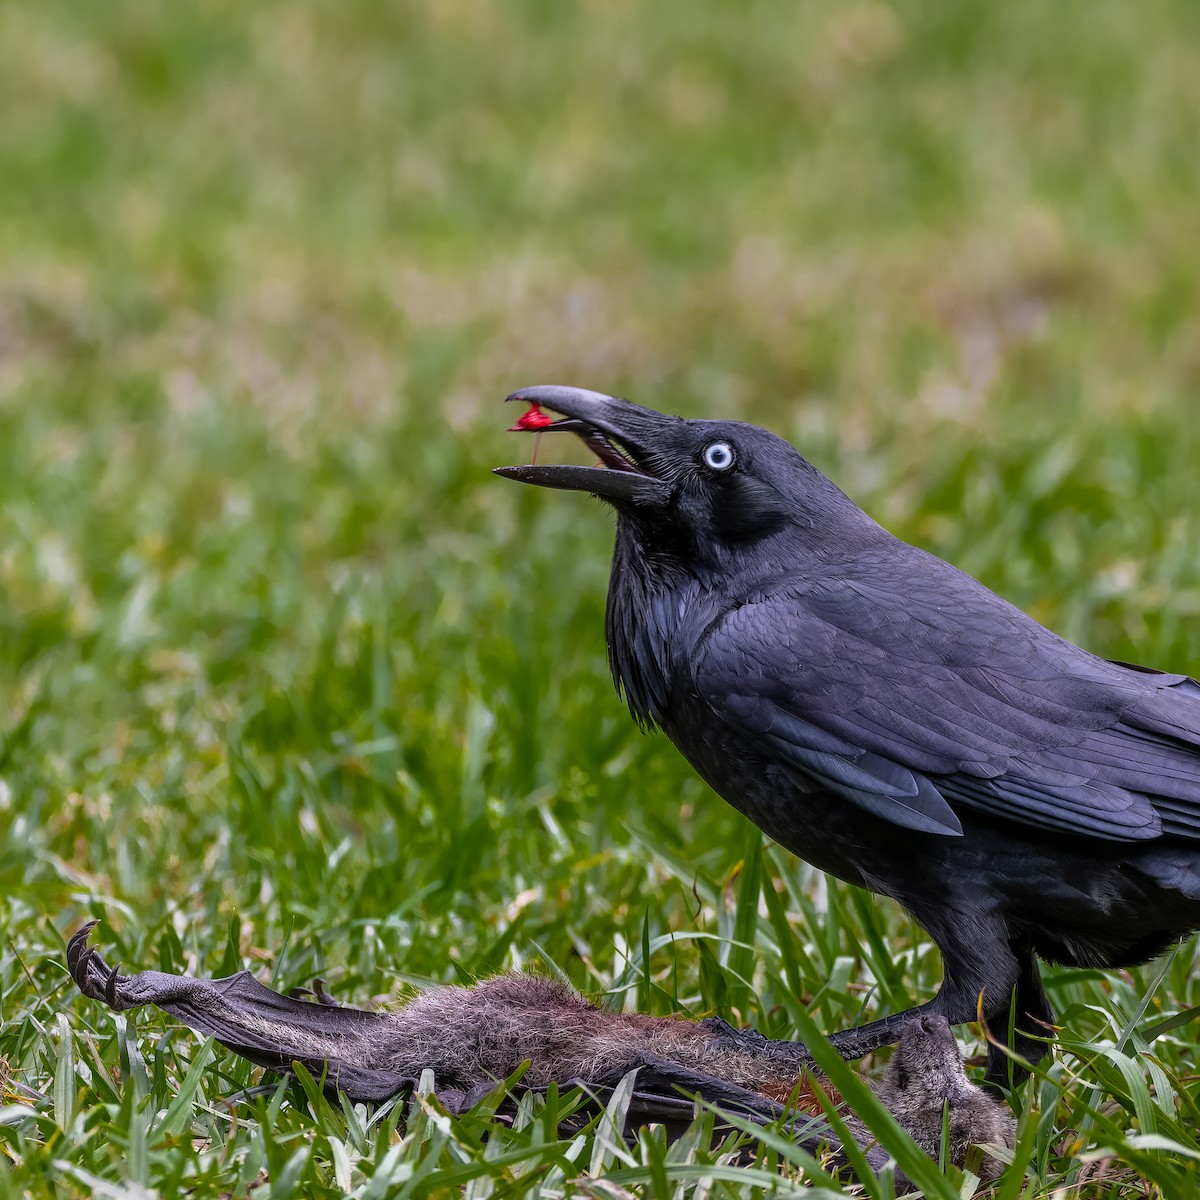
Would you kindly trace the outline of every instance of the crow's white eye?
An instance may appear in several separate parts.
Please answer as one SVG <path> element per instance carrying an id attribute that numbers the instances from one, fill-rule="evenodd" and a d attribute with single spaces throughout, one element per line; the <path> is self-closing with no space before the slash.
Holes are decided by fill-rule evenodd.
<path id="1" fill-rule="evenodd" d="M 710 468 L 717 471 L 724 471 L 733 466 L 734 460 L 733 448 L 727 442 L 714 442 L 706 447 L 703 453 L 703 461 Z"/>

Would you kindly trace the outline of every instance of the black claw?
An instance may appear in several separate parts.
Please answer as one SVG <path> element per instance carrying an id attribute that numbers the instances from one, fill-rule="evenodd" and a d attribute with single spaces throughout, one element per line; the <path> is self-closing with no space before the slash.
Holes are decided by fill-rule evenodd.
<path id="1" fill-rule="evenodd" d="M 67 952 L 67 965 L 72 978 L 82 993 L 92 999 L 105 999 L 110 1007 L 117 1008 L 118 967 L 109 968 L 98 951 L 88 944 L 90 933 L 99 922 L 93 919 L 75 932 L 68 941 Z M 107 976 L 102 988 L 97 978 Z"/>
<path id="2" fill-rule="evenodd" d="M 95 998 L 94 988 L 91 979 L 91 964 L 98 954 L 94 949 L 85 947 L 77 960 L 75 979 L 81 991 L 90 998 Z"/>
<path id="3" fill-rule="evenodd" d="M 313 987 L 298 985 L 290 988 L 287 994 L 289 998 L 298 999 L 312 997 L 315 1002 L 321 1005 L 333 1007 L 342 1007 L 327 990 L 324 979 L 316 976 L 313 980 Z"/>
<path id="4" fill-rule="evenodd" d="M 112 1008 L 117 1009 L 117 1004 L 116 989 L 118 978 L 119 964 L 112 967 L 108 975 L 105 987 L 105 999 L 107 1004 Z"/>
<path id="5" fill-rule="evenodd" d="M 316 998 L 317 1002 L 325 1006 L 340 1007 L 338 1003 L 330 994 L 327 990 L 325 980 L 320 977 L 313 978 L 313 987 L 312 991 Z"/>
<path id="6" fill-rule="evenodd" d="M 100 921 L 92 920 L 85 924 L 72 935 L 68 942 L 67 949 L 67 961 L 69 970 L 76 982 L 82 986 L 86 975 L 86 964 L 92 951 L 88 949 L 87 944 L 91 932 Z"/>

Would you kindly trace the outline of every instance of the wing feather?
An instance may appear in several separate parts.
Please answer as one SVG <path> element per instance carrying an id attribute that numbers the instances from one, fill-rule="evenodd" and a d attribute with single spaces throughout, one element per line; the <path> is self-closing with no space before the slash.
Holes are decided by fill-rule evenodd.
<path id="1" fill-rule="evenodd" d="M 875 578 L 826 576 L 818 583 L 785 579 L 746 597 L 709 628 L 694 658 L 696 687 L 716 713 L 740 732 L 761 737 L 778 761 L 804 778 L 900 826 L 948 835 L 962 831 L 956 810 L 967 810 L 1048 832 L 1067 832 L 1112 841 L 1141 841 L 1167 834 L 1200 840 L 1200 686 L 1188 678 L 1104 661 L 1066 642 L 943 563 L 939 591 L 904 590 Z"/>

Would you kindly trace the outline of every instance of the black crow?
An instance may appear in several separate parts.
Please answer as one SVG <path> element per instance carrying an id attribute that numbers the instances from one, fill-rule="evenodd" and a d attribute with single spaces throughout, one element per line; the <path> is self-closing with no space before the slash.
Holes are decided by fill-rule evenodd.
<path id="1" fill-rule="evenodd" d="M 638 723 L 662 728 L 707 783 L 776 841 L 825 872 L 898 901 L 927 929 L 943 953 L 944 981 L 933 1001 L 830 1038 L 848 1058 L 895 1039 L 914 1013 L 938 1013 L 954 1024 L 983 1016 L 995 1036 L 1007 1041 L 1011 1012 L 1017 1025 L 1012 1047 L 1036 1062 L 1054 1017 L 1040 981 L 1037 957 L 1087 968 L 1143 963 L 1200 926 L 1200 686 L 1190 678 L 1104 660 L 1072 645 L 949 564 L 890 535 L 780 437 L 750 424 L 671 417 L 607 395 L 571 387 L 538 386 L 508 397 L 564 416 L 548 424 L 538 410 L 516 427 L 575 432 L 599 456 L 598 466 L 535 465 L 499 468 L 497 473 L 520 482 L 588 492 L 612 504 L 618 521 L 605 627 L 612 673 Z M 993 1045 L 987 1076 L 998 1085 L 1009 1078 L 1007 1057 Z"/>
<path id="2" fill-rule="evenodd" d="M 794 1137 L 813 1154 L 828 1147 L 839 1165 L 847 1162 L 822 1112 L 812 1076 L 789 1047 L 733 1029 L 718 1019 L 700 1021 L 605 1011 L 554 980 L 525 975 L 501 975 L 469 987 L 434 987 L 396 1011 L 368 1011 L 336 1005 L 320 990 L 318 1004 L 275 993 L 246 973 L 208 981 L 150 970 L 124 977 L 87 944 L 93 921 L 70 937 L 67 956 L 70 973 L 83 993 L 119 1011 L 153 1004 L 256 1064 L 287 1074 L 299 1060 L 312 1075 L 355 1101 L 378 1102 L 413 1091 L 425 1070 L 432 1072 L 437 1096 L 450 1112 L 465 1111 L 522 1070 L 518 1090 L 579 1086 L 605 1096 L 632 1070 L 639 1072 L 626 1114 L 627 1131 L 652 1121 L 682 1133 L 694 1116 L 693 1096 L 762 1124 L 785 1118 Z M 908 1025 L 877 1091 L 902 1127 L 934 1158 L 940 1152 L 945 1108 L 949 1107 L 949 1160 L 962 1167 L 976 1144 L 1013 1145 L 1012 1116 L 966 1079 L 957 1045 L 945 1020 L 927 1016 Z M 887 1162 L 868 1129 L 849 1113 L 846 1124 L 875 1170 Z M 972 1166 L 985 1178 L 995 1178 L 1003 1164 L 986 1154 Z M 825 1094 L 837 1095 L 817 1076 Z"/>

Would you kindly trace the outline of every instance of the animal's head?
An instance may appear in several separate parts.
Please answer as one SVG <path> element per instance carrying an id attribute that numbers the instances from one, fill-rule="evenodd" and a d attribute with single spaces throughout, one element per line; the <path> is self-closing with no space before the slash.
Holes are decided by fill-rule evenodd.
<path id="1" fill-rule="evenodd" d="M 776 535 L 818 547 L 827 540 L 842 542 L 855 532 L 879 529 L 786 441 L 765 429 L 735 421 L 692 420 L 667 415 L 603 394 L 573 387 L 539 386 L 518 390 L 507 398 L 534 406 L 513 428 L 541 432 L 569 432 L 578 435 L 600 460 L 595 466 L 541 464 L 496 468 L 497 475 L 545 487 L 583 491 L 603 499 L 616 509 L 622 529 L 659 553 L 676 554 L 693 562 L 723 561 Z M 559 420 L 548 419 L 539 412 L 542 406 L 563 415 Z"/>
<path id="2" fill-rule="evenodd" d="M 939 1108 L 945 1101 L 954 1099 L 973 1086 L 965 1074 L 959 1049 L 947 1020 L 940 1015 L 924 1014 L 905 1025 L 900 1042 L 889 1063 L 885 1082 L 893 1097 L 909 1099 L 913 1105 L 932 1105 Z"/>

